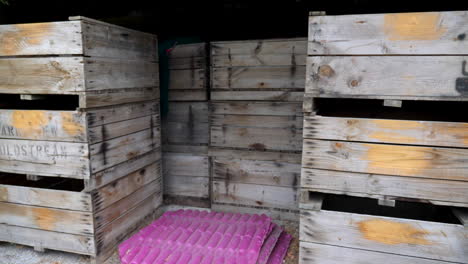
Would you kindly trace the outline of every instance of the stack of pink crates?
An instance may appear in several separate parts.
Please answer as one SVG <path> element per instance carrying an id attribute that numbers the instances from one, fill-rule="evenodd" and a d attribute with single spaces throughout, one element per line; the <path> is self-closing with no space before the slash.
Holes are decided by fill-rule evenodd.
<path id="1" fill-rule="evenodd" d="M 119 255 L 123 264 L 170 264 L 212 264 L 275 264 L 282 263 L 291 241 L 292 237 L 265 215 L 239 214 L 190 210 L 167 211 L 157 220 L 134 235 L 119 246 Z"/>

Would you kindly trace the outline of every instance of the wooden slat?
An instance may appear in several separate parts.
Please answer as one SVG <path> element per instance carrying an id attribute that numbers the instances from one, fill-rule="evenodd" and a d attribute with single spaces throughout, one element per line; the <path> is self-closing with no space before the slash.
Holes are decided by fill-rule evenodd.
<path id="1" fill-rule="evenodd" d="M 457 88 L 456 82 L 458 77 L 462 77 L 462 62 L 468 60 L 468 57 L 458 56 L 419 56 L 415 57 L 401 56 L 358 56 L 354 57 L 330 56 L 319 56 L 307 58 L 308 71 L 306 75 L 306 92 L 325 97 L 346 97 L 381 98 L 387 96 L 392 99 L 399 98 L 404 100 L 408 96 L 424 99 L 436 97 L 442 100 L 466 100 L 468 93 L 466 88 Z"/>
<path id="2" fill-rule="evenodd" d="M 295 163 L 300 164 L 301 162 L 302 155 L 297 153 L 288 153 L 273 151 L 258 151 L 242 150 L 238 150 L 222 148 L 210 147 L 208 154 L 211 157 L 219 157 L 231 159 L 240 159 L 264 161 L 271 161 L 291 163 Z"/>
<path id="3" fill-rule="evenodd" d="M 95 255 L 95 243 L 93 237 L 89 236 L 78 235 L 65 233 L 41 230 L 42 229 L 36 229 L 0 224 L 0 241 L 2 241 L 35 247 L 36 246 L 41 246 L 49 249 L 62 251 L 88 255 Z"/>
<path id="4" fill-rule="evenodd" d="M 94 144 L 90 146 L 90 156 L 92 172 L 95 173 L 120 163 L 148 152 L 160 146 L 160 139 L 159 141 L 160 133 L 159 128 L 154 128 L 145 130 L 132 134 L 109 140 L 99 143 Z"/>
<path id="5" fill-rule="evenodd" d="M 281 221 L 288 221 L 299 222 L 299 212 L 296 210 L 278 209 L 262 207 L 244 206 L 216 203 L 211 204 L 211 208 L 213 211 L 231 213 L 237 213 L 260 214 L 264 214 L 270 217 L 276 221 L 274 222 Z"/>
<path id="6" fill-rule="evenodd" d="M 209 160 L 207 156 L 201 155 L 190 154 L 182 153 L 163 153 L 163 166 L 165 173 L 165 178 L 168 178 L 172 176 L 178 176 L 201 177 L 209 177 Z"/>
<path id="7" fill-rule="evenodd" d="M 80 22 L 53 22 L 51 23 L 38 23 L 26 24 L 0 25 L 0 43 L 2 43 L 0 50 L 0 56 L 38 55 L 83 54 L 83 46 L 81 32 L 81 26 Z"/>
<path id="8" fill-rule="evenodd" d="M 89 194 L 82 192 L 67 191 L 19 186 L 0 184 L 0 202 L 14 203 L 17 204 L 47 207 L 77 211 L 83 211 L 88 212 L 92 211 L 91 198 Z"/>
<path id="9" fill-rule="evenodd" d="M 257 66 L 286 66 L 305 65 L 306 59 L 306 53 L 298 53 L 294 50 L 291 50 L 291 53 L 279 54 L 273 53 L 275 54 L 253 55 L 248 54 L 230 55 L 216 55 L 211 58 L 213 67 L 234 67 Z"/>
<path id="10" fill-rule="evenodd" d="M 302 241 L 376 251 L 430 259 L 466 263 L 468 259 L 468 242 L 466 238 L 468 231 L 461 225 L 448 224 L 396 218 L 384 217 L 328 211 L 321 211 L 301 212 L 300 229 L 300 240 Z"/>
<path id="11" fill-rule="evenodd" d="M 0 139 L 0 166 L 2 171 L 7 172 L 23 174 L 33 174 L 43 176 L 53 176 L 69 178 L 85 179 L 89 178 L 90 172 L 89 166 L 88 149 L 87 145 L 83 143 L 57 142 L 45 141 L 18 140 Z"/>
<path id="12" fill-rule="evenodd" d="M 212 89 L 255 89 L 259 90 L 266 89 L 304 89 L 305 85 L 304 77 L 306 72 L 305 66 L 279 66 L 275 67 L 239 67 L 217 68 L 212 68 Z"/>
<path id="13" fill-rule="evenodd" d="M 213 126 L 253 127 L 275 128 L 282 129 L 302 129 L 302 116 L 273 116 L 241 115 L 212 115 L 210 125 Z"/>
<path id="14" fill-rule="evenodd" d="M 315 139 L 343 140 L 382 143 L 390 143 L 420 145 L 455 147 L 468 147 L 468 123 L 424 121 L 390 120 L 377 119 L 355 118 L 327 117 L 321 116 L 308 116 L 304 118 L 304 138 Z"/>
<path id="15" fill-rule="evenodd" d="M 170 90 L 179 89 L 206 89 L 206 71 L 203 69 L 189 69 L 187 70 L 170 70 L 170 75 L 169 88 Z"/>
<path id="16" fill-rule="evenodd" d="M 198 155 L 207 155 L 208 151 L 208 146 L 206 145 L 195 146 L 191 145 L 163 145 L 162 147 L 162 151 L 164 152 L 183 153 L 188 153 Z"/>
<path id="17" fill-rule="evenodd" d="M 159 88 L 156 87 L 152 88 L 128 88 L 104 90 L 90 91 L 80 97 L 80 108 L 89 108 L 109 106 L 131 103 L 141 103 L 147 101 L 154 100 L 159 98 Z"/>
<path id="18" fill-rule="evenodd" d="M 299 186 L 300 170 L 301 165 L 300 164 L 272 161 L 247 160 L 242 157 L 237 159 L 215 157 L 213 160 L 213 179 L 217 181 L 224 181 L 227 185 L 231 183 L 240 183 L 266 185 L 277 186 L 292 187 Z"/>
<path id="19" fill-rule="evenodd" d="M 214 100 L 225 101 L 223 100 L 242 101 L 271 101 L 294 102 L 302 102 L 304 93 L 303 92 L 285 91 L 224 91 L 212 90 L 210 94 L 211 94 L 211 99 Z"/>
<path id="20" fill-rule="evenodd" d="M 422 264 L 449 264 L 450 262 L 413 257 L 406 256 L 402 255 L 390 254 L 379 252 L 343 247 L 320 244 L 306 242 L 300 241 L 300 251 L 299 264 L 314 264 L 318 263 L 323 264 L 338 264 L 347 263 L 351 264 L 374 263 L 378 263 L 399 264 L 403 263 Z"/>
<path id="21" fill-rule="evenodd" d="M 231 41 L 215 42 L 211 42 L 211 52 L 212 56 L 221 55 L 253 55 L 280 54 L 289 54 L 293 52 L 293 51 L 298 54 L 306 54 L 306 38 L 291 38 L 289 39 L 276 39 L 254 40 Z"/>
<path id="22" fill-rule="evenodd" d="M 189 123 L 167 122 L 163 122 L 163 140 L 164 144 L 208 144 L 209 140 L 209 123 Z"/>
<path id="23" fill-rule="evenodd" d="M 466 16 L 468 12 L 464 11 L 449 12 L 408 13 L 394 14 L 351 15 L 339 16 L 311 16 L 309 20 L 309 44 L 308 55 L 329 54 L 364 55 L 369 54 L 381 55 L 388 54 L 407 54 L 411 55 L 432 54 L 449 54 L 454 55 L 467 54 L 468 43 L 465 41 L 468 28 Z"/>
<path id="24" fill-rule="evenodd" d="M 313 191 L 338 194 L 381 199 L 390 197 L 398 198 L 402 197 L 425 201 L 433 204 L 468 207 L 468 195 L 466 191 L 468 188 L 468 182 L 407 177 L 361 173 L 345 172 L 304 168 L 302 171 L 301 183 L 301 187 Z"/>
<path id="25" fill-rule="evenodd" d="M 126 197 L 139 189 L 161 177 L 159 170 L 160 169 L 159 164 L 155 163 L 149 165 L 131 173 L 126 176 L 119 179 L 94 191 L 91 193 L 93 200 L 93 208 L 94 212 L 98 212 L 106 208 L 111 206 L 118 201 Z"/>
<path id="26" fill-rule="evenodd" d="M 41 57 L 39 58 L 4 58 L 0 59 L 0 93 L 19 94 L 76 94 L 76 92 L 85 91 L 85 85 L 84 78 L 85 74 L 83 61 L 83 57 Z"/>
<path id="27" fill-rule="evenodd" d="M 192 43 L 190 44 L 178 44 L 174 46 L 171 50 L 169 54 L 169 59 L 176 58 L 184 58 L 199 57 L 203 57 L 207 56 L 206 51 L 206 43 Z"/>
<path id="28" fill-rule="evenodd" d="M 236 127 L 226 126 L 224 127 L 211 127 L 211 135 L 210 146 L 222 147 L 241 148 L 256 150 L 275 150 L 296 151 L 300 151 L 302 148 L 302 129 L 289 129 L 267 128 L 243 127 Z"/>
<path id="29" fill-rule="evenodd" d="M 205 57 L 197 57 L 191 56 L 193 57 L 174 58 L 170 57 L 169 60 L 169 69 L 172 70 L 180 70 L 195 69 L 199 69 L 206 68 L 207 58 Z"/>
<path id="30" fill-rule="evenodd" d="M 260 116 L 258 115 L 279 116 L 302 116 L 302 111 L 300 103 L 283 102 L 250 102 L 211 102 L 211 114 L 222 114 L 245 115 L 253 115 Z"/>
<path id="31" fill-rule="evenodd" d="M 464 181 L 468 181 L 468 166 L 467 162 L 468 153 L 468 149 L 462 149 L 435 147 L 424 147 L 397 145 L 341 142 L 304 139 L 303 167 L 344 171 L 378 174 L 392 175 L 411 176 L 425 178 L 459 180 Z"/>
<path id="32" fill-rule="evenodd" d="M 105 58 L 87 58 L 84 60 L 85 66 L 86 90 L 99 90 L 125 88 L 136 88 L 159 87 L 159 70 L 158 63 L 136 60 L 115 59 Z"/>
<path id="33" fill-rule="evenodd" d="M 178 89 L 176 90 L 170 90 L 168 95 L 169 101 L 207 101 L 208 97 L 206 89 L 194 89 L 182 90 Z"/>
<path id="34" fill-rule="evenodd" d="M 15 139 L 48 140 L 75 142 L 85 142 L 87 138 L 85 114 L 81 112 L 73 111 L 57 111 L 35 110 L 11 110 L 3 109 L 0 113 L 0 138 Z"/>
<path id="35" fill-rule="evenodd" d="M 149 115 L 155 115 L 159 113 L 159 102 L 155 101 L 146 101 L 144 102 L 112 106 L 104 108 L 92 109 L 87 109 L 87 116 L 88 126 L 91 127 L 99 126 L 105 124 L 127 120 L 133 119 L 144 116 Z"/>
<path id="36" fill-rule="evenodd" d="M 209 111 L 208 106 L 208 102 L 170 102 L 168 106 L 169 110 L 165 119 L 171 122 L 181 122 L 186 123 L 193 122 L 200 123 L 198 122 L 208 123 Z"/>
<path id="37" fill-rule="evenodd" d="M 170 195 L 177 195 L 181 198 L 184 196 L 203 198 L 209 198 L 209 177 L 178 176 L 172 175 L 165 175 L 164 182 L 164 193 Z"/>
<path id="38" fill-rule="evenodd" d="M 39 229 L 43 230 L 54 231 L 72 234 L 87 235 L 94 234 L 93 225 L 92 214 L 87 212 L 74 211 L 57 209 L 42 207 L 31 206 L 0 202 L 0 222 L 4 224 Z"/>
<path id="39" fill-rule="evenodd" d="M 214 181 L 212 189 L 212 199 L 213 203 L 226 203 L 253 206 L 269 207 L 287 209 L 298 209 L 297 200 L 297 196 L 296 189 L 291 187 L 284 187 L 249 184 L 219 182 L 221 181 Z"/>

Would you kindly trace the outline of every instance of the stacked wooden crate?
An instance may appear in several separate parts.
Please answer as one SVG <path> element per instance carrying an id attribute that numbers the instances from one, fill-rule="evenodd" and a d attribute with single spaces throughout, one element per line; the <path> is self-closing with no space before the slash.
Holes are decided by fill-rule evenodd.
<path id="1" fill-rule="evenodd" d="M 279 39 L 277 40 L 262 40 L 217 42 L 211 43 L 211 89 L 210 146 L 209 155 L 212 160 L 212 208 L 216 210 L 244 212 L 265 213 L 277 219 L 298 220 L 297 188 L 300 172 L 300 154 L 302 146 L 302 101 L 305 82 L 304 78 L 305 72 L 306 43 L 305 39 Z"/>
<path id="2" fill-rule="evenodd" d="M 92 256 L 93 260 L 100 263 L 111 255 L 117 244 L 137 229 L 144 218 L 153 214 L 162 201 L 160 161 L 159 80 L 156 36 L 81 17 L 75 17 L 66 22 L 8 25 L 0 25 L 0 240 L 32 246 L 38 250 L 49 249 L 71 252 Z"/>
<path id="3" fill-rule="evenodd" d="M 209 160 L 208 155 L 209 127 L 208 120 L 209 116 L 208 103 L 207 77 L 208 69 L 207 44 L 203 43 L 177 45 L 169 51 L 169 110 L 167 116 L 163 116 L 163 148 L 164 191 L 166 203 L 210 207 L 209 192 Z"/>
<path id="4" fill-rule="evenodd" d="M 466 62 L 468 58 L 468 12 L 420 13 L 332 16 L 310 16 L 306 88 L 304 106 L 304 141 L 301 182 L 300 263 L 468 263 L 468 233 L 467 224 L 468 190 L 468 75 Z"/>

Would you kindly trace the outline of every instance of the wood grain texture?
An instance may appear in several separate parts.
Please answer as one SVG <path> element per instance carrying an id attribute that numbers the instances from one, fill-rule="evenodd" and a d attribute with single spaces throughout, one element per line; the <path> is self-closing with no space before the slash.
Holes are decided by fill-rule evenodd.
<path id="1" fill-rule="evenodd" d="M 162 150 L 163 152 L 182 153 L 186 153 L 198 155 L 207 155 L 208 151 L 208 147 L 207 145 L 203 145 L 197 146 L 199 145 L 164 145 L 162 146 Z"/>
<path id="2" fill-rule="evenodd" d="M 244 102 L 210 102 L 210 108 L 213 115 L 221 114 L 232 115 L 254 115 L 258 116 L 262 115 L 273 116 L 302 116 L 301 103 L 283 102 L 251 102 L 248 101 Z"/>
<path id="3" fill-rule="evenodd" d="M 169 93 L 169 101 L 207 101 L 208 99 L 208 93 L 206 90 L 202 89 L 187 89 L 185 90 L 179 89 L 175 90 L 170 90 Z"/>
<path id="4" fill-rule="evenodd" d="M 293 163 L 300 164 L 302 155 L 298 153 L 289 153 L 273 151 L 257 151 L 243 150 L 220 148 L 214 147 L 210 147 L 208 153 L 209 157 L 217 157 L 231 159 L 241 159 L 263 161 L 273 161 L 280 162 Z"/>
<path id="5" fill-rule="evenodd" d="M 303 99 L 304 92 L 286 91 L 225 91 L 211 90 L 211 100 L 224 101 L 228 100 L 237 101 L 267 101 L 290 102 L 301 102 Z"/>
<path id="6" fill-rule="evenodd" d="M 178 70 L 199 69 L 206 69 L 207 67 L 207 58 L 205 57 L 179 57 L 181 58 L 176 57 L 174 58 L 170 56 L 169 59 L 169 69 L 172 70 Z"/>
<path id="7" fill-rule="evenodd" d="M 466 207 L 468 207 L 468 195 L 466 191 L 468 187 L 468 182 L 447 180 L 427 179 L 362 173 L 345 172 L 302 168 L 301 187 L 307 190 L 320 192 L 381 199 L 388 198 L 395 198 L 393 199 L 406 198 L 413 199 L 419 202 L 428 202 L 433 204 Z"/>
<path id="8" fill-rule="evenodd" d="M 90 91 L 80 97 L 80 103 L 79 101 L 80 108 L 91 108 L 109 106 L 113 106 L 122 104 L 133 103 L 140 103 L 148 101 L 153 100 L 159 99 L 159 88 L 154 87 L 152 88 L 130 88 L 112 89 L 104 90 Z"/>
<path id="9" fill-rule="evenodd" d="M 165 174 L 165 180 L 173 176 L 203 177 L 209 177 L 209 158 L 205 155 L 200 155 L 185 153 L 163 153 L 163 166 Z"/>
<path id="10" fill-rule="evenodd" d="M 468 31 L 466 11 L 453 11 L 449 12 L 437 12 L 415 13 L 356 15 L 332 16 L 310 16 L 309 21 L 309 40 L 308 55 L 336 55 L 340 54 L 353 55 L 371 55 L 399 54 L 416 55 L 435 54 L 452 55 L 467 54 L 468 44 L 465 37 Z"/>
<path id="11" fill-rule="evenodd" d="M 326 117 L 314 115 L 316 116 L 306 116 L 304 119 L 304 138 L 313 139 L 343 140 L 350 141 L 405 144 L 434 146 L 455 147 L 468 147 L 468 123 L 450 122 L 421 121 L 393 120 L 357 118 Z"/>
<path id="12" fill-rule="evenodd" d="M 213 211 L 230 213 L 238 213 L 245 214 L 243 213 L 254 214 L 264 214 L 270 217 L 276 221 L 274 222 L 282 221 L 286 221 L 299 222 L 299 212 L 296 210 L 278 209 L 265 207 L 253 206 L 244 206 L 228 204 L 220 203 L 214 203 L 210 206 Z"/>
<path id="13" fill-rule="evenodd" d="M 102 108 L 92 109 L 87 109 L 87 119 L 89 127 L 94 127 L 106 124 L 127 120 L 133 119 L 144 116 L 149 115 L 154 115 L 159 114 L 159 101 L 144 101 L 144 102 L 124 104 Z"/>
<path id="14" fill-rule="evenodd" d="M 182 197 L 191 197 L 186 199 L 191 199 L 192 197 L 203 198 L 209 198 L 209 186 L 210 182 L 208 177 L 181 176 L 171 175 L 166 175 L 164 181 L 164 193 L 170 195 L 178 195 L 182 200 Z"/>
<path id="15" fill-rule="evenodd" d="M 179 89 L 206 89 L 206 70 L 202 69 L 188 69 L 186 70 L 170 70 L 170 75 L 169 88 L 170 90 Z"/>
<path id="16" fill-rule="evenodd" d="M 467 89 L 456 88 L 456 79 L 462 76 L 462 61 L 467 61 L 468 57 L 458 56 L 419 56 L 415 57 L 401 56 L 355 56 L 351 57 L 339 56 L 316 56 L 307 58 L 306 92 L 318 96 L 331 97 L 363 97 L 367 98 L 384 97 L 406 99 L 405 96 L 417 97 L 423 99 L 437 97 L 445 100 L 466 100 L 468 93 Z"/>
<path id="17" fill-rule="evenodd" d="M 314 264 L 318 263 L 323 264 L 339 264 L 343 263 L 356 264 L 385 263 L 392 264 L 408 263 L 419 264 L 448 264 L 452 262 L 441 261 L 415 257 L 411 257 L 402 255 L 384 253 L 380 252 L 365 250 L 329 245 L 305 242 L 301 241 L 300 243 L 299 264 Z"/>
<path id="18" fill-rule="evenodd" d="M 328 141 L 304 139 L 303 168 L 313 168 L 376 174 L 408 176 L 426 178 L 468 181 L 467 164 L 468 150 L 452 148 L 411 146 L 346 142 Z"/>
<path id="19" fill-rule="evenodd" d="M 460 225 L 385 217 L 327 211 L 321 211 L 301 212 L 300 227 L 300 237 L 301 241 L 376 251 L 430 259 L 463 263 L 467 263 L 468 246 L 466 238 L 467 230 Z"/>
<path id="20" fill-rule="evenodd" d="M 297 53 L 293 47 L 290 53 L 278 54 L 278 53 L 258 55 L 245 54 L 231 55 L 230 54 L 224 55 L 216 55 L 211 57 L 212 65 L 214 67 L 234 67 L 257 66 L 286 66 L 301 65 L 305 65 L 306 57 L 307 55 L 304 53 Z"/>
<path id="21" fill-rule="evenodd" d="M 86 122 L 85 118 L 86 114 L 76 111 L 57 111 L 35 110 L 11 110 L 3 109 L 0 113 L 0 138 L 13 139 L 48 140 L 74 142 L 85 142 L 87 139 Z"/>
<path id="22" fill-rule="evenodd" d="M 254 40 L 228 41 L 215 42 L 211 42 L 211 56 L 224 55 L 250 55 L 252 56 L 259 55 L 290 54 L 294 52 L 298 54 L 306 54 L 306 38 L 290 38 L 288 39 L 276 39 Z"/>

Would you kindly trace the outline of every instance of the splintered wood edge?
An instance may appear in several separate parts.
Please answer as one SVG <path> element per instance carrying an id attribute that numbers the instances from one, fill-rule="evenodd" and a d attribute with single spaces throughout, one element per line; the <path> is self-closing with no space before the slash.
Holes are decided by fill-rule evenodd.
<path id="1" fill-rule="evenodd" d="M 156 35 L 149 33 L 144 32 L 132 29 L 117 25 L 109 23 L 94 19 L 82 16 L 69 16 L 69 21 L 83 21 L 98 24 L 105 26 L 110 26 L 115 28 L 119 28 L 125 30 L 140 34 L 144 34 L 149 36 L 156 37 Z"/>

